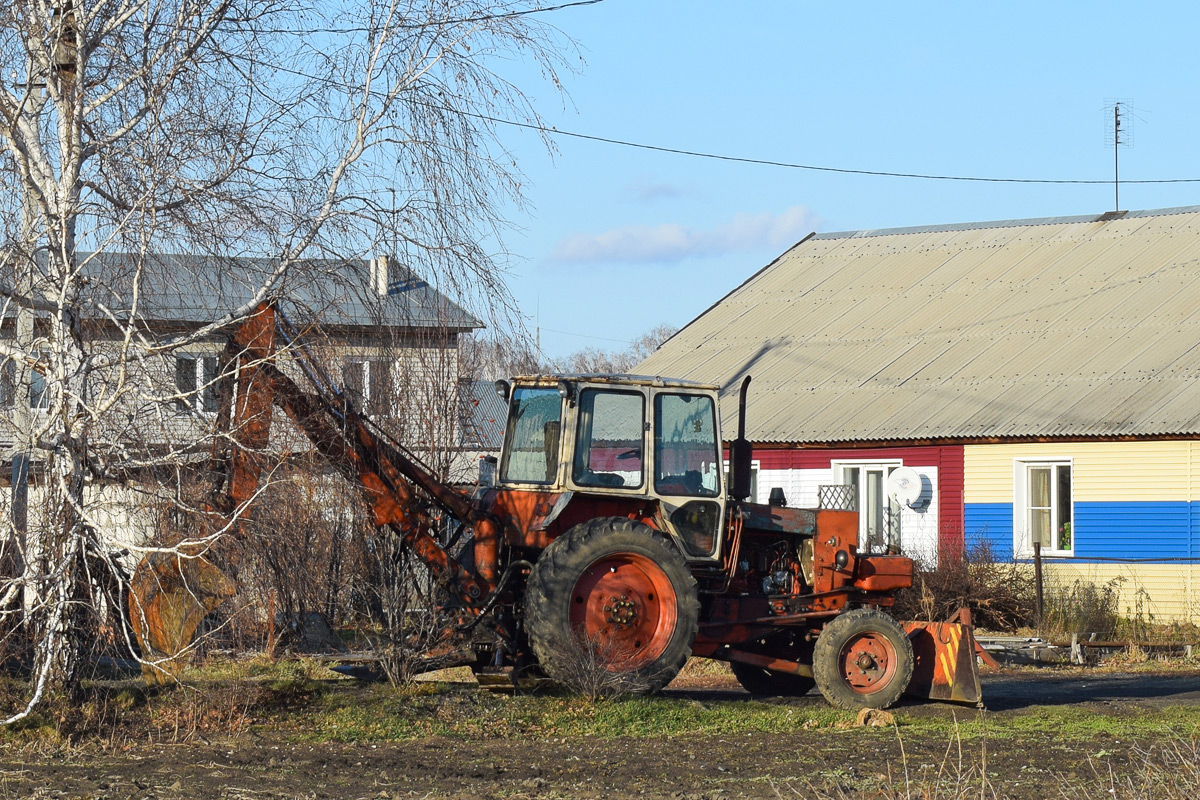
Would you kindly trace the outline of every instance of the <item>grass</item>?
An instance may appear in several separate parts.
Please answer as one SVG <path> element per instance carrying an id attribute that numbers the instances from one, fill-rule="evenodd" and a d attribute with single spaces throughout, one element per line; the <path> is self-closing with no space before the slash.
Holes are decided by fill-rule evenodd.
<path id="1" fill-rule="evenodd" d="M 210 662 L 186 673 L 180 685 L 147 688 L 137 680 L 92 683 L 81 702 L 60 714 L 49 708 L 10 728 L 0 728 L 0 746 L 84 742 L 117 747 L 129 742 L 183 742 L 262 731 L 306 742 L 399 742 L 441 737 L 463 740 L 537 740 L 555 737 L 660 738 L 753 734 L 783 734 L 818 729 L 837 735 L 855 727 L 855 714 L 828 707 L 816 696 L 803 702 L 755 700 L 739 696 L 709 700 L 673 696 L 590 698 L 550 691 L 512 695 L 483 692 L 457 672 L 443 673 L 447 680 L 417 682 L 399 688 L 338 678 L 319 660 L 249 660 Z M 923 737 L 957 738 L 963 741 L 1018 740 L 1033 736 L 1051 736 L 1063 741 L 1157 740 L 1200 733 L 1200 705 L 1175 705 L 1150 709 L 1138 706 L 1099 706 L 1093 705 L 1043 705 L 997 714 L 981 714 L 965 707 L 915 705 L 895 709 L 897 731 Z M 727 667 L 696 659 L 684 670 L 683 686 L 701 685 L 705 679 L 725 677 Z M 855 729 L 855 738 L 887 736 L 886 729 Z M 1072 668 L 1060 672 L 1085 680 L 1090 670 Z"/>
<path id="2" fill-rule="evenodd" d="M 956 734 L 966 741 L 988 739 L 995 740 L 1022 739 L 1035 735 L 1051 737 L 1063 742 L 1080 742 L 1110 739 L 1155 739 L 1200 735 L 1200 706 L 1182 705 L 1152 710 L 1140 709 L 1106 712 L 1073 705 L 1036 705 L 1002 715 L 983 713 L 957 715 L 956 719 L 941 717 L 898 715 L 899 730 L 930 735 Z"/>
<path id="3" fill-rule="evenodd" d="M 441 684 L 416 684 L 411 687 L 394 688 L 379 686 L 349 694 L 329 692 L 317 699 L 312 706 L 279 725 L 307 741 L 371 742 L 418 739 L 437 736 L 462 739 L 497 739 L 524 740 L 554 737 L 632 738 L 792 732 L 798 728 L 851 726 L 855 715 L 821 705 L 800 708 L 753 701 L 728 701 L 708 704 L 659 696 L 601 700 L 558 694 L 511 695 L 482 693 L 475 689 Z"/>

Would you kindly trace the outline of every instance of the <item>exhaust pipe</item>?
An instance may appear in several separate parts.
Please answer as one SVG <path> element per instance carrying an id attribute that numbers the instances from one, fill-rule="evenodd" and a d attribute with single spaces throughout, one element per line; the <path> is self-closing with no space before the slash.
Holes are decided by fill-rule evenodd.
<path id="1" fill-rule="evenodd" d="M 745 428 L 747 393 L 752 376 L 747 375 L 740 386 L 739 407 L 738 436 L 730 445 L 731 479 L 730 495 L 734 500 L 743 501 L 750 497 L 752 477 L 752 446 L 745 436 Z"/>

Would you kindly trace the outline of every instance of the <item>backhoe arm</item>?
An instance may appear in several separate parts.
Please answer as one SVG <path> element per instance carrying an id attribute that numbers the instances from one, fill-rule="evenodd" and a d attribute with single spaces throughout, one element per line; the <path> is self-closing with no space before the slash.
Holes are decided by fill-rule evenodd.
<path id="1" fill-rule="evenodd" d="M 322 373 L 292 332 L 278 324 L 276 308 L 264 303 L 235 330 L 222 355 L 219 410 L 209 471 L 218 477 L 200 524 L 215 530 L 227 525 L 235 531 L 259 488 L 263 459 L 269 440 L 272 406 L 278 406 L 291 418 L 325 460 L 361 490 L 371 509 L 376 526 L 389 526 L 430 571 L 435 580 L 456 595 L 468 612 L 483 613 L 485 595 L 495 587 L 493 551 L 499 526 L 477 509 L 467 495 L 450 488 L 368 423 Z M 153 554 L 141 562 L 132 581 L 129 604 L 135 632 L 149 663 L 144 670 L 149 679 L 161 681 L 176 670 L 202 618 L 233 594 L 233 583 L 205 558 L 206 550 Z M 432 534 L 431 501 L 417 494 L 417 487 L 460 521 L 475 526 L 480 542 L 475 546 L 481 575 L 475 576 L 449 554 Z M 274 364 L 277 334 L 282 336 L 316 391 L 305 392 Z"/>
<path id="2" fill-rule="evenodd" d="M 470 519 L 469 499 L 443 484 L 395 449 L 386 445 L 367 427 L 357 413 L 349 409 L 340 420 L 331 414 L 327 405 L 319 396 L 301 391 L 294 381 L 269 362 L 259 366 L 273 395 L 274 403 L 284 410 L 328 462 L 359 487 L 370 505 L 376 526 L 388 525 L 401 536 L 417 556 L 431 571 L 437 581 L 451 589 L 469 606 L 477 606 L 485 591 L 480 582 L 446 552 L 430 533 L 432 526 L 426 502 L 417 497 L 409 480 L 425 489 L 460 519 Z"/>
<path id="3" fill-rule="evenodd" d="M 362 415 L 332 385 L 295 334 L 283 325 L 274 306 L 265 304 L 237 328 L 227 347 L 224 373 L 235 377 L 223 383 L 221 424 L 227 429 L 231 455 L 225 460 L 214 457 L 214 466 L 226 469 L 224 512 L 233 514 L 254 496 L 262 466 L 260 454 L 268 441 L 271 405 L 278 406 L 292 419 L 326 461 L 361 490 L 371 508 L 375 525 L 392 527 L 433 574 L 435 580 L 452 591 L 470 607 L 477 607 L 486 587 L 445 551 L 433 536 L 427 501 L 413 490 L 417 485 L 457 519 L 470 523 L 478 515 L 468 497 L 443 483 L 379 432 L 371 429 Z M 275 334 L 281 336 L 316 391 L 307 393 L 275 365 Z"/>

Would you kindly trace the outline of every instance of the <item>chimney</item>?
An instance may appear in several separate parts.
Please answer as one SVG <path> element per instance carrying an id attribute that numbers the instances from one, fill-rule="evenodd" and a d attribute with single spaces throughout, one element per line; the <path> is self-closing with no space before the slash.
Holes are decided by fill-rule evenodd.
<path id="1" fill-rule="evenodd" d="M 370 259 L 369 263 L 370 271 L 370 284 L 373 291 L 380 296 L 386 296 L 388 293 L 388 289 L 390 274 L 390 258 L 384 254 Z"/>

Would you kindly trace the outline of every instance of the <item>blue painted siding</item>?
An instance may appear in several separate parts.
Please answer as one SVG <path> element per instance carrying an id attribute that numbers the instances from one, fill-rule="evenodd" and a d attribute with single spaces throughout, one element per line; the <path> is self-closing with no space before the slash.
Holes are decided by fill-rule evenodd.
<path id="1" fill-rule="evenodd" d="M 1077 559 L 1100 558 L 1188 558 L 1193 531 L 1193 521 L 1198 503 L 1183 501 L 1118 502 L 1076 502 L 1074 506 L 1075 534 L 1075 555 Z"/>
<path id="2" fill-rule="evenodd" d="M 1190 535 L 1189 552 L 1188 554 L 1190 558 L 1200 558 L 1200 502 L 1193 502 L 1189 504 L 1190 508 L 1190 517 L 1189 521 Z"/>
<path id="3" fill-rule="evenodd" d="M 1074 503 L 1075 561 L 1103 558 L 1200 558 L 1200 501 L 1136 501 L 1132 502 L 1078 502 Z M 1012 558 L 1013 508 L 1010 503 L 966 503 L 965 508 L 965 537 L 968 548 L 986 540 L 997 558 Z"/>
<path id="4" fill-rule="evenodd" d="M 1013 558 L 1013 508 L 1011 503 L 965 503 L 964 508 L 964 539 L 969 552 L 985 541 L 989 545 L 993 556 L 1001 561 Z"/>

